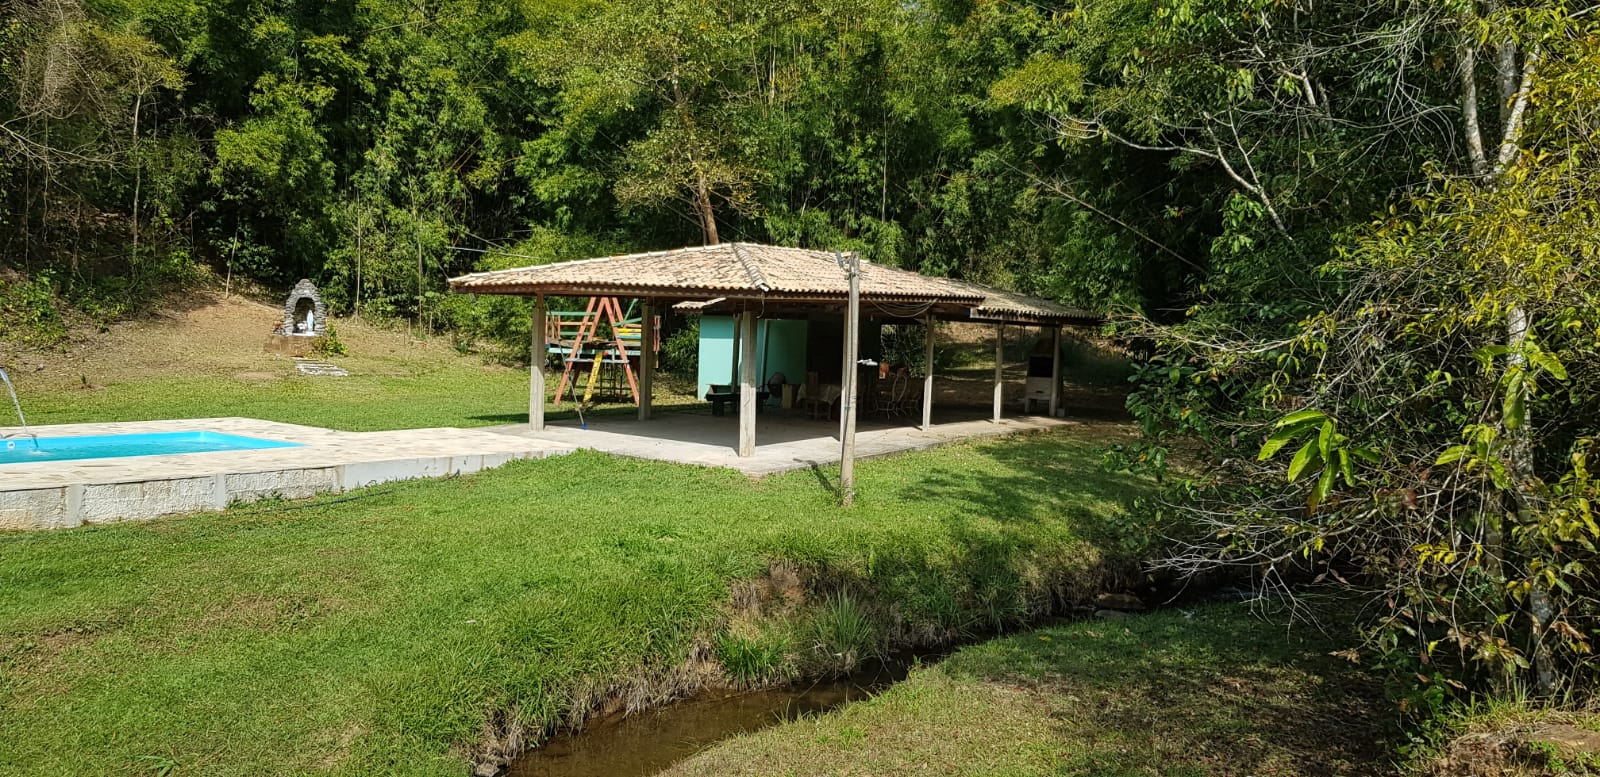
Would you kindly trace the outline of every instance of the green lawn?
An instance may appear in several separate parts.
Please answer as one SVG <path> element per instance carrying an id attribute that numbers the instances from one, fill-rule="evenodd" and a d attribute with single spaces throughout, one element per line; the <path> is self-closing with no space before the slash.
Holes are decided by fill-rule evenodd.
<path id="1" fill-rule="evenodd" d="M 895 642 L 970 633 L 1036 615 L 1051 603 L 1092 594 L 1118 560 L 1106 550 L 1142 481 L 1101 473 L 1093 435 L 1080 431 L 1005 440 L 862 462 L 856 510 L 834 507 L 828 471 L 794 473 L 755 482 L 734 473 L 580 453 L 456 479 L 385 486 L 318 504 L 268 504 L 150 523 L 0 537 L 0 772 L 24 774 L 464 774 L 471 749 L 518 731 L 534 732 L 617 695 L 642 703 L 662 692 L 716 678 L 719 658 L 747 678 L 778 676 L 849 640 L 866 653 Z M 283 395 L 264 399 L 260 408 L 223 403 L 227 393 L 168 397 L 154 387 L 138 411 L 205 415 L 208 400 L 220 411 L 359 428 L 412 425 L 425 415 L 414 401 L 400 424 L 374 400 L 331 395 L 353 390 L 344 382 L 336 390 L 309 383 L 306 397 L 342 403 L 302 419 Z M 495 396 L 519 381 L 509 374 L 456 388 L 461 376 L 438 380 L 440 423 L 450 402 L 477 395 L 487 414 L 517 412 L 517 398 Z M 783 604 L 737 581 L 772 577 L 774 559 L 799 570 L 804 602 Z M 47 420 L 96 415 L 79 403 Z"/>
<path id="2" fill-rule="evenodd" d="M 1326 777 L 1394 773 L 1383 745 L 1386 716 L 1379 681 L 1327 653 L 1349 635 L 1325 636 L 1306 626 L 1289 633 L 1235 605 L 1202 607 L 1113 621 L 1094 620 L 1041 629 L 965 648 L 868 702 L 725 742 L 669 770 L 666 775 L 1075 775 L 1101 777 L 1237 775 Z"/>
<path id="3" fill-rule="evenodd" d="M 465 427 L 526 422 L 528 409 L 528 372 L 522 370 L 444 365 L 405 365 L 405 369 L 382 372 L 356 372 L 343 378 L 289 375 L 257 379 L 209 375 L 140 378 L 86 390 L 68 389 L 29 394 L 24 384 L 22 402 L 30 424 L 48 424 L 239 416 L 353 431 L 367 431 L 448 426 Z M 682 388 L 668 376 L 657 389 L 656 406 L 688 403 L 689 397 L 671 389 Z M 631 413 L 632 405 L 597 405 L 595 413 Z M 549 413 L 553 420 L 573 414 L 571 399 Z M 550 389 L 552 395 L 557 383 L 552 377 Z"/>

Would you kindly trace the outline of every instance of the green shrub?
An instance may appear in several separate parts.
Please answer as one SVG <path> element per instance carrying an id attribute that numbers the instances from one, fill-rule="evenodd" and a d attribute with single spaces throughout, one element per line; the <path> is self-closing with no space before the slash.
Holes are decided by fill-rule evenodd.
<path id="1" fill-rule="evenodd" d="M 453 347 L 460 353 L 483 352 L 490 361 L 505 364 L 526 364 L 531 348 L 531 301 L 523 298 L 494 295 L 447 295 L 439 301 L 436 313 L 442 326 L 449 331 Z"/>
<path id="2" fill-rule="evenodd" d="M 1062 372 L 1071 382 L 1082 385 L 1118 388 L 1127 386 L 1134 372 L 1134 361 L 1131 357 L 1081 338 L 1068 336 L 1062 338 Z"/>
<path id="3" fill-rule="evenodd" d="M 700 326 L 700 320 L 697 316 L 685 320 L 684 325 L 672 332 L 665 340 L 661 357 L 661 365 L 664 370 L 681 376 L 690 377 L 696 376 L 698 371 L 698 357 Z"/>
<path id="4" fill-rule="evenodd" d="M 768 684 L 787 678 L 793 674 L 793 665 L 788 661 L 793 642 L 791 633 L 780 625 L 767 628 L 752 636 L 724 632 L 717 638 L 716 649 L 717 658 L 729 676 L 739 685 L 750 687 Z"/>
<path id="5" fill-rule="evenodd" d="M 826 598 L 810 620 L 811 633 L 821 662 L 840 672 L 848 672 L 856 668 L 864 661 L 879 655 L 879 628 L 871 615 L 857 600 L 842 592 Z"/>
<path id="6" fill-rule="evenodd" d="M 348 348 L 339 337 L 333 321 L 328 319 L 326 335 L 317 343 L 316 350 L 319 354 L 326 356 L 345 356 L 349 354 Z"/>
<path id="7" fill-rule="evenodd" d="M 0 331 L 5 339 L 28 345 L 51 345 L 66 337 L 66 328 L 57 305 L 58 301 L 53 274 L 43 270 L 29 278 L 7 280 L 0 276 Z"/>
<path id="8" fill-rule="evenodd" d="M 926 356 L 926 326 L 917 324 L 895 324 L 883 326 L 881 332 L 882 359 L 893 365 L 910 367 L 913 376 L 922 377 Z M 972 361 L 970 350 L 941 343 L 936 333 L 934 357 L 934 367 L 936 374 L 969 365 Z"/>

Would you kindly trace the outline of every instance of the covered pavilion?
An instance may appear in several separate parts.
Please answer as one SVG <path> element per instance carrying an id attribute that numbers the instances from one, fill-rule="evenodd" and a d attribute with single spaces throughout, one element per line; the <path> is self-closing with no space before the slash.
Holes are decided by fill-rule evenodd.
<path id="1" fill-rule="evenodd" d="M 453 292 L 529 296 L 534 297 L 529 424 L 533 433 L 545 430 L 546 361 L 536 356 L 545 353 L 547 296 L 636 298 L 643 303 L 645 322 L 667 306 L 735 317 L 739 372 L 737 453 L 742 458 L 756 454 L 757 394 L 756 319 L 802 317 L 819 313 L 849 316 L 849 281 L 836 252 L 743 243 L 722 244 L 607 257 L 469 274 L 449 279 Z M 996 360 L 991 421 L 999 423 L 1002 417 L 1002 353 L 1005 326 L 1037 326 L 1050 335 L 1052 359 L 1049 415 L 1056 416 L 1061 402 L 1060 336 L 1062 326 L 1092 326 L 1103 320 L 1094 313 L 970 282 L 926 276 L 861 260 L 859 289 L 862 317 L 886 323 L 926 324 L 920 428 L 929 430 L 933 416 L 934 321 L 992 323 L 995 331 Z M 652 417 L 653 358 L 640 358 L 638 417 L 641 421 Z M 654 327 L 644 325 L 641 355 L 655 353 Z"/>

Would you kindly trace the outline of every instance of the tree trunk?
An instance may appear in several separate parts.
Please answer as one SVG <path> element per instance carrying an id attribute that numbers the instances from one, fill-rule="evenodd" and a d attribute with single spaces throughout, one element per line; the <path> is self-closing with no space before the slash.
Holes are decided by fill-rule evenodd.
<path id="1" fill-rule="evenodd" d="M 711 187 L 704 170 L 696 156 L 696 151 L 691 141 L 687 150 L 688 160 L 694 171 L 694 209 L 701 226 L 705 245 L 716 245 L 720 243 L 711 196 Z M 684 129 L 694 138 L 694 133 L 688 98 L 681 89 L 676 62 L 674 64 L 669 77 L 672 90 L 674 108 Z"/>
<path id="2" fill-rule="evenodd" d="M 51 249 L 50 236 L 49 214 L 52 177 L 52 166 L 46 165 L 42 171 L 42 188 L 40 202 L 40 220 L 39 224 L 40 236 L 40 244 L 47 253 L 47 258 L 53 259 L 56 253 Z M 49 132 L 50 124 L 47 120 L 44 124 L 43 132 L 45 145 L 49 146 Z M 27 217 L 24 213 L 24 224 L 27 224 Z"/>
<path id="3" fill-rule="evenodd" d="M 1494 47 L 1497 115 L 1502 120 L 1495 160 L 1488 159 L 1483 139 L 1477 81 L 1477 43 L 1470 34 L 1474 20 L 1466 19 L 1463 25 L 1464 40 L 1460 49 L 1461 103 L 1469 162 L 1473 173 L 1485 188 L 1493 190 L 1520 155 L 1520 142 L 1539 54 L 1536 49 L 1523 52 L 1509 35 Z M 1506 444 L 1506 462 L 1512 484 L 1509 495 L 1511 511 L 1521 523 L 1536 521 L 1540 507 L 1528 485 L 1538 476 L 1533 463 L 1532 415 L 1527 411 L 1514 427 L 1509 419 L 1501 418 L 1501 431 Z M 1537 576 L 1531 583 L 1527 602 L 1531 656 L 1536 690 L 1543 695 L 1553 694 L 1560 682 L 1545 636 L 1556 611 L 1548 587 Z M 1509 349 L 1507 369 L 1525 366 L 1523 351 L 1532 323 L 1525 307 L 1513 303 L 1506 312 L 1505 343 Z M 1487 532 L 1484 541 L 1490 567 L 1503 570 L 1506 556 L 1505 529 L 1503 520 Z M 1479 6 L 1484 18 L 1491 17 L 1501 10 L 1500 0 L 1486 0 Z M 1524 394 L 1522 407 L 1527 408 L 1525 385 L 1516 389 Z"/>
<path id="4" fill-rule="evenodd" d="M 31 275 L 32 271 L 32 250 L 33 238 L 32 234 L 33 190 L 33 163 L 23 165 L 23 188 L 21 222 L 22 253 L 23 267 L 25 272 Z M 9 237 L 5 242 L 5 249 L 10 250 L 12 245 Z M 27 131 L 32 134 L 32 119 L 30 119 Z"/>
<path id="5" fill-rule="evenodd" d="M 1470 41 L 1462 43 L 1459 54 L 1459 62 L 1461 85 L 1461 103 L 1464 135 L 1469 162 L 1474 176 L 1487 176 L 1490 170 L 1485 151 L 1478 107 L 1479 100 L 1476 79 L 1477 57 L 1477 43 Z"/>
<path id="6" fill-rule="evenodd" d="M 1529 489 L 1529 483 L 1536 475 L 1533 462 L 1532 415 L 1525 410 L 1520 423 L 1514 428 L 1507 427 L 1507 466 L 1512 475 L 1512 498 L 1515 510 L 1524 523 L 1536 520 L 1540 507 L 1535 496 Z M 1547 695 L 1555 691 L 1559 683 L 1552 656 L 1545 638 L 1547 629 L 1555 614 L 1549 590 L 1540 577 L 1536 577 L 1529 591 L 1528 608 L 1535 686 L 1539 693 Z M 1521 367 L 1527 363 L 1520 350 L 1527 341 L 1530 323 L 1525 310 L 1520 307 L 1512 307 L 1507 313 L 1507 346 L 1511 349 L 1508 359 L 1508 367 Z M 1519 387 L 1518 391 L 1526 394 L 1528 389 Z"/>
<path id="7" fill-rule="evenodd" d="M 354 317 L 359 320 L 362 297 L 363 243 L 363 220 L 364 212 L 358 195 L 357 202 L 356 225 L 356 270 L 354 304 Z"/>
<path id="8" fill-rule="evenodd" d="M 413 203 L 413 226 L 417 257 L 417 314 L 418 324 L 426 328 L 424 320 L 424 298 L 423 294 L 424 264 L 423 250 L 420 232 L 421 228 L 419 212 Z"/>
<path id="9" fill-rule="evenodd" d="M 74 198 L 73 209 L 73 228 L 74 232 L 72 253 L 70 261 L 71 275 L 75 278 L 79 277 L 83 232 L 83 224 L 84 218 L 82 196 Z"/>
<path id="10" fill-rule="evenodd" d="M 1509 120 L 1510 107 L 1517 94 L 1519 78 L 1518 57 L 1518 47 L 1515 41 L 1510 35 L 1506 35 L 1495 47 L 1495 69 L 1499 100 L 1497 114 L 1500 118 L 1500 123 L 1503 127 Z M 1482 11 L 1485 17 L 1492 17 L 1501 11 L 1503 7 L 1501 0 L 1486 0 L 1482 4 Z"/>
<path id="11" fill-rule="evenodd" d="M 706 245 L 717 245 L 720 241 L 708 184 L 703 173 L 697 173 L 696 190 L 696 206 L 702 227 L 704 240 Z"/>
<path id="12" fill-rule="evenodd" d="M 136 270 L 138 260 L 139 238 L 139 203 L 142 180 L 142 169 L 138 153 L 139 137 L 139 123 L 143 94 L 141 90 L 136 96 L 133 111 L 131 152 L 135 176 L 135 183 L 132 199 L 132 209 L 130 269 Z"/>
<path id="13" fill-rule="evenodd" d="M 227 265 L 227 278 L 225 282 L 225 297 L 231 296 L 231 277 L 236 261 L 237 249 L 239 242 L 240 219 L 236 212 L 235 223 L 235 230 L 230 245 L 229 257 Z"/>

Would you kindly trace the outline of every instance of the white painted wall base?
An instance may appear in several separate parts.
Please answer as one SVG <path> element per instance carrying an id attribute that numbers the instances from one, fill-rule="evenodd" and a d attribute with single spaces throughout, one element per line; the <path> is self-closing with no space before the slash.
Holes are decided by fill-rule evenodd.
<path id="1" fill-rule="evenodd" d="M 568 451 L 530 451 L 522 452 L 371 461 L 317 468 L 209 475 L 197 477 L 112 483 L 74 484 L 53 488 L 0 491 L 0 530 L 56 529 L 130 521 L 140 521 L 170 515 L 223 510 L 230 506 L 268 498 L 305 499 L 319 494 L 337 493 L 389 482 L 466 474 L 491 469 L 514 460 L 543 457 Z"/>
<path id="2" fill-rule="evenodd" d="M 231 505 L 271 498 L 304 499 L 320 494 L 342 492 L 388 482 L 466 474 L 494 468 L 511 461 L 569 453 L 574 447 L 480 430 L 438 429 L 353 433 L 248 419 L 193 419 L 177 421 L 131 422 L 35 427 L 40 437 L 173 431 L 214 430 L 300 443 L 301 447 L 206 453 L 0 465 L 0 531 L 71 528 L 79 526 L 146 520 L 163 516 L 223 510 Z"/>

